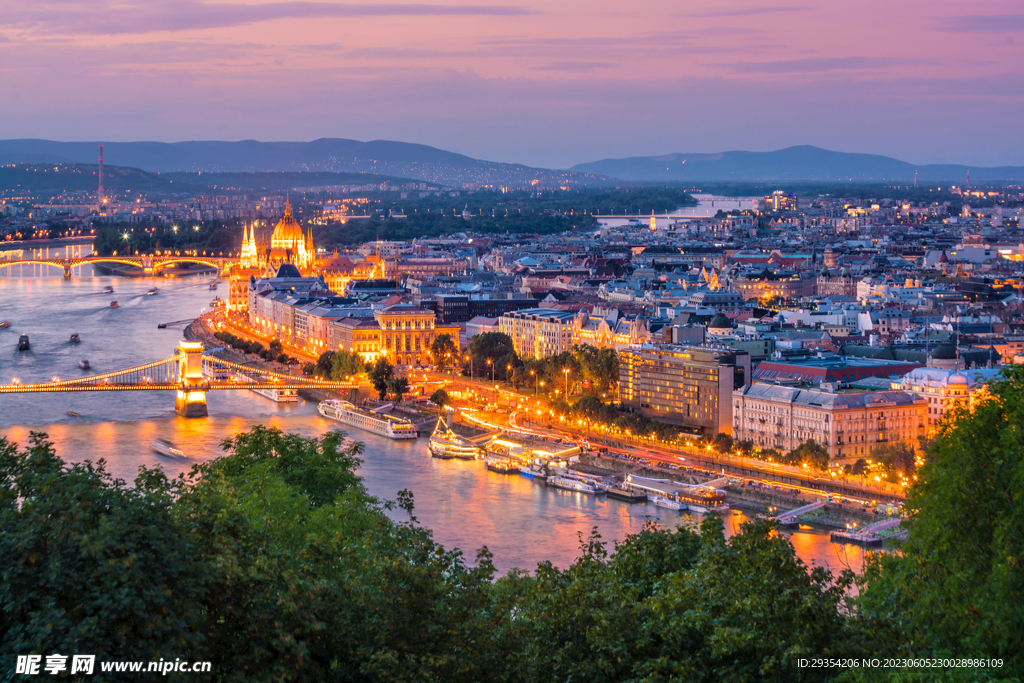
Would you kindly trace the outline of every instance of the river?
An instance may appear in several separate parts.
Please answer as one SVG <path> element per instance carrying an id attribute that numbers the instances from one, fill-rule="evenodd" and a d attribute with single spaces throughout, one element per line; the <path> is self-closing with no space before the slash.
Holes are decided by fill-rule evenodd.
<path id="1" fill-rule="evenodd" d="M 595 525 L 609 544 L 641 529 L 648 518 L 670 526 L 698 526 L 699 516 L 552 489 L 527 477 L 499 475 L 486 470 L 480 462 L 442 461 L 429 457 L 425 437 L 413 442 L 397 442 L 356 430 L 349 434 L 366 445 L 360 472 L 371 495 L 392 499 L 401 488 L 414 492 L 417 518 L 445 548 L 459 547 L 471 559 L 484 544 L 494 553 L 494 563 L 502 572 L 514 567 L 531 569 L 544 559 L 566 568 L 578 555 L 578 533 L 588 533 Z M 0 382 L 31 382 L 82 376 L 77 361 L 88 358 L 95 373 L 133 366 L 171 356 L 182 334 L 180 329 L 158 329 L 156 324 L 194 317 L 217 293 L 209 290 L 212 276 L 168 278 L 77 277 L 65 282 L 56 269 L 42 273 L 48 277 L 19 277 L 16 271 L 0 278 L 0 320 L 10 319 L 11 327 L 0 330 Z M 168 438 L 198 461 L 218 456 L 223 439 L 259 423 L 314 437 L 337 426 L 319 417 L 314 404 L 280 405 L 246 391 L 209 392 L 209 418 L 189 419 L 176 417 L 170 391 L 0 395 L 0 435 L 25 445 L 31 430 L 46 432 L 65 461 L 105 460 L 111 474 L 131 482 L 140 466 L 159 466 L 173 476 L 188 466 L 152 453 L 149 444 L 156 438 Z M 838 570 L 848 566 L 859 571 L 864 558 L 861 548 L 832 544 L 825 530 L 806 530 L 790 534 L 798 555 L 806 562 Z M 730 534 L 747 518 L 737 510 L 724 517 Z M 16 351 L 18 335 L 29 333 L 32 347 L 27 353 Z M 81 334 L 81 344 L 69 344 L 71 333 Z M 226 297 L 227 282 L 221 282 L 219 293 Z M 114 287 L 114 294 L 101 293 L 106 285 Z M 160 290 L 156 296 L 145 295 L 154 286 Z M 116 298 L 120 305 L 115 310 L 108 304 Z"/>

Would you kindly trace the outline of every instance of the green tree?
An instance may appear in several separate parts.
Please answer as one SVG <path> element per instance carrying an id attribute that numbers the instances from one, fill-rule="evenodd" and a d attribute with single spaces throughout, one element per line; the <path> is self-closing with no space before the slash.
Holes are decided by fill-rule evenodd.
<path id="1" fill-rule="evenodd" d="M 430 349 L 431 357 L 435 366 L 439 371 L 444 372 L 457 363 L 459 356 L 459 351 L 457 345 L 447 333 L 442 333 L 435 338 L 431 345 Z"/>
<path id="2" fill-rule="evenodd" d="M 916 469 L 916 455 L 914 447 L 910 444 L 903 442 L 877 444 L 868 452 L 872 460 L 879 463 L 891 473 L 901 473 L 909 476 L 913 475 Z"/>
<path id="3" fill-rule="evenodd" d="M 1024 475 L 1024 367 L 1014 365 L 1005 370 L 1001 378 L 988 384 L 988 397 L 975 402 L 974 408 L 957 410 L 941 423 L 926 463 L 917 471 L 918 480 L 907 497 L 909 535 L 898 553 L 873 554 L 867 562 L 858 610 L 877 641 L 879 651 L 901 656 L 926 657 L 964 656 L 1005 659 L 998 676 L 1007 679 L 1024 677 L 1024 610 L 1020 610 L 1020 597 L 1024 592 L 1024 507 L 1021 503 Z M 950 680 L 978 680 L 984 672 L 965 670 Z M 925 672 L 916 680 L 927 680 Z"/>
<path id="4" fill-rule="evenodd" d="M 394 366 L 383 356 L 378 359 L 369 373 L 369 378 L 374 388 L 378 391 L 379 399 L 383 400 L 389 390 L 388 383 L 394 376 Z"/>
<path id="5" fill-rule="evenodd" d="M 267 349 L 270 357 L 275 358 L 283 353 L 283 346 L 280 341 L 275 339 L 270 342 Z"/>
<path id="6" fill-rule="evenodd" d="M 392 397 L 392 399 L 396 404 L 401 402 L 408 391 L 410 387 L 408 379 L 405 377 L 393 377 L 387 381 L 387 391 Z"/>
<path id="7" fill-rule="evenodd" d="M 503 380 L 507 378 L 506 368 L 510 365 L 514 368 L 521 364 L 511 339 L 508 335 L 500 332 L 490 332 L 477 335 L 471 340 L 468 351 L 472 359 L 474 374 L 479 377 L 491 378 L 492 368 L 495 380 Z M 490 360 L 491 364 L 486 363 Z"/>
<path id="8" fill-rule="evenodd" d="M 810 468 L 821 470 L 827 469 L 830 459 L 828 451 L 822 446 L 818 444 L 812 439 L 809 439 L 802 443 L 783 457 L 785 464 L 800 466 L 805 465 Z"/>
<path id="9" fill-rule="evenodd" d="M 335 353 L 334 351 L 324 351 L 319 357 L 316 363 L 316 369 L 315 374 L 320 377 L 327 378 L 331 377 L 333 370 L 333 360 Z"/>
<path id="10" fill-rule="evenodd" d="M 589 381 L 594 393 L 606 393 L 618 384 L 619 366 L 618 353 L 610 347 L 600 348 L 585 344 L 573 346 L 572 353 L 583 379 Z"/>
<path id="11" fill-rule="evenodd" d="M 438 389 L 429 396 L 430 401 L 442 408 L 447 405 L 451 405 L 451 400 L 448 393 L 443 389 Z"/>
<path id="12" fill-rule="evenodd" d="M 339 350 L 332 355 L 330 378 L 336 381 L 343 381 L 351 377 L 357 377 L 365 372 L 365 364 L 361 357 L 358 353 Z"/>

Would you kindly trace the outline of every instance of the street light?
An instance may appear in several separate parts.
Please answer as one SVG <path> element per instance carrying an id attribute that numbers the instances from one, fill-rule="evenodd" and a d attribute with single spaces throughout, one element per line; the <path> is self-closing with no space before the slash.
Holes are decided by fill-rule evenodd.
<path id="1" fill-rule="evenodd" d="M 471 355 L 466 355 L 465 360 L 469 361 L 469 362 L 471 366 L 471 381 L 475 380 L 474 379 L 473 366 L 473 359 Z"/>
<path id="2" fill-rule="evenodd" d="M 568 376 L 570 369 L 565 367 L 562 371 L 565 376 L 565 393 L 566 399 L 567 401 L 569 396 L 568 385 Z"/>
<path id="3" fill-rule="evenodd" d="M 491 367 L 492 373 L 492 384 L 494 381 L 494 364 L 492 363 L 492 359 L 487 359 L 487 364 Z"/>

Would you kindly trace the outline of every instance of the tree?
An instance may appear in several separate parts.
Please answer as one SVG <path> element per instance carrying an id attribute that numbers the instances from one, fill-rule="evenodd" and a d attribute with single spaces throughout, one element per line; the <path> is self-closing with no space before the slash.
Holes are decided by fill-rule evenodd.
<path id="1" fill-rule="evenodd" d="M 383 356 L 377 360 L 369 374 L 370 381 L 378 393 L 380 401 L 384 399 L 389 389 L 387 384 L 394 376 L 394 368 L 387 358 Z"/>
<path id="2" fill-rule="evenodd" d="M 572 353 L 583 379 L 589 381 L 594 393 L 606 393 L 618 384 L 619 366 L 618 352 L 609 347 L 598 348 L 587 344 L 574 345 Z"/>
<path id="3" fill-rule="evenodd" d="M 891 473 L 901 473 L 909 477 L 914 474 L 916 467 L 916 454 L 913 446 L 904 442 L 877 444 L 868 452 L 872 460 L 881 464 Z"/>
<path id="4" fill-rule="evenodd" d="M 336 381 L 343 381 L 351 377 L 355 377 L 361 375 L 365 370 L 365 365 L 359 353 L 340 350 L 334 353 L 331 366 L 330 378 Z"/>
<path id="5" fill-rule="evenodd" d="M 452 402 L 447 392 L 443 389 L 438 389 L 429 396 L 430 401 L 442 408 Z"/>
<path id="6" fill-rule="evenodd" d="M 447 333 L 442 333 L 435 338 L 430 346 L 431 357 L 435 366 L 441 372 L 447 371 L 451 366 L 455 365 L 459 355 L 459 351 L 457 345 Z"/>
<path id="7" fill-rule="evenodd" d="M 409 392 L 409 382 L 407 378 L 403 377 L 393 377 L 386 382 L 386 384 L 388 393 L 392 395 L 393 400 L 396 404 L 402 401 L 405 393 Z"/>
<path id="8" fill-rule="evenodd" d="M 334 351 L 324 351 L 319 357 L 316 363 L 316 369 L 315 374 L 320 377 L 326 378 L 330 378 L 332 374 Z"/>
<path id="9" fill-rule="evenodd" d="M 283 353 L 283 346 L 280 341 L 275 339 L 270 342 L 267 349 L 271 358 L 275 358 Z"/>
<path id="10" fill-rule="evenodd" d="M 818 444 L 812 439 L 808 439 L 784 456 L 785 464 L 794 465 L 805 465 L 811 468 L 822 470 L 827 469 L 830 459 L 828 451 L 822 446 Z"/>
<path id="11" fill-rule="evenodd" d="M 504 380 L 507 376 L 507 366 L 517 367 L 521 364 L 511 339 L 508 335 L 500 332 L 489 332 L 474 336 L 470 343 L 468 351 L 472 359 L 474 373 L 478 376 L 485 376 L 489 379 L 491 375 L 492 366 L 495 380 Z M 491 360 L 491 366 L 486 362 Z"/>
<path id="12" fill-rule="evenodd" d="M 900 656 L 927 657 L 964 656 L 1005 659 L 997 677 L 1008 679 L 1024 677 L 1024 610 L 1020 610 L 1020 595 L 1024 594 L 1024 507 L 1021 503 L 1024 461 L 1024 367 L 1012 364 L 969 409 L 959 408 L 940 424 L 927 461 L 917 472 L 918 480 L 909 493 L 907 502 L 909 535 L 898 553 L 875 553 L 867 563 L 859 602 L 860 614 L 884 652 Z M 977 680 L 981 672 L 967 671 L 954 680 Z"/>

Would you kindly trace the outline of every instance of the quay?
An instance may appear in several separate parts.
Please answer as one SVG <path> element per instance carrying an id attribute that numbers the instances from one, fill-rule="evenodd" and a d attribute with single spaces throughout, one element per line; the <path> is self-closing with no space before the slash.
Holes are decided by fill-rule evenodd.
<path id="1" fill-rule="evenodd" d="M 838 531 L 833 531 L 830 538 L 833 542 L 848 543 L 865 546 L 877 546 L 888 540 L 903 539 L 910 531 L 901 527 L 902 518 L 894 517 L 879 521 L 861 528 Z"/>

